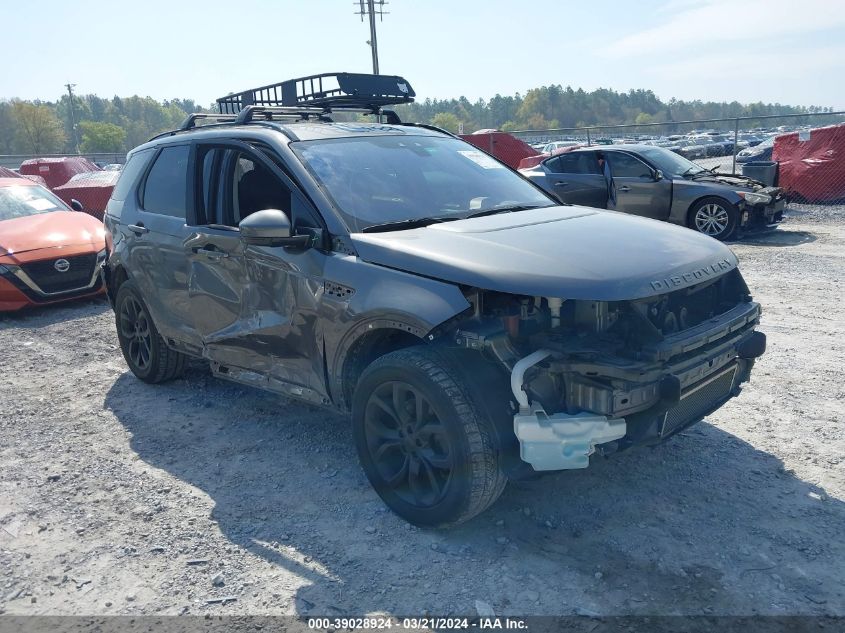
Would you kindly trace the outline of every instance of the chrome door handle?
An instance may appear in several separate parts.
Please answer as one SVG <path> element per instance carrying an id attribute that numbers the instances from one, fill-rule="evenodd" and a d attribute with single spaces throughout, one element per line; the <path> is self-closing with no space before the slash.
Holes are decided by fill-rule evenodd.
<path id="1" fill-rule="evenodd" d="M 198 248 L 194 248 L 194 252 L 201 255 L 205 255 L 209 259 L 215 260 L 229 257 L 229 254 L 223 251 L 212 249 Z"/>
<path id="2" fill-rule="evenodd" d="M 137 235 L 141 235 L 149 232 L 149 229 L 142 224 L 138 225 L 128 225 L 128 229 Z"/>
<path id="3" fill-rule="evenodd" d="M 629 186 L 622 186 L 618 188 L 618 191 L 625 192 L 631 191 Z"/>
<path id="4" fill-rule="evenodd" d="M 568 183 L 564 181 L 558 181 L 554 183 L 556 187 L 557 186 L 564 186 L 568 185 Z"/>

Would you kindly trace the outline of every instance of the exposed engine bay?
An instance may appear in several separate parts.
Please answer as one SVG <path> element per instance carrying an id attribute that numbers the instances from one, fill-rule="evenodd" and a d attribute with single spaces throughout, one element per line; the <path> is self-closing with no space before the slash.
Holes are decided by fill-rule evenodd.
<path id="1" fill-rule="evenodd" d="M 765 348 L 765 335 L 753 331 L 761 314 L 738 270 L 733 270 L 719 278 L 653 297 L 635 300 L 606 302 L 523 296 L 476 290 L 466 292 L 474 313 L 461 322 L 454 338 L 458 345 L 478 350 L 497 359 L 510 374 L 519 411 L 515 426 L 537 417 L 539 428 L 559 422 L 582 423 L 586 416 L 600 416 L 590 422 L 598 441 L 588 443 L 579 453 L 578 466 L 562 466 L 568 460 L 553 458 L 548 469 L 586 466 L 585 458 L 600 444 L 602 452 L 612 452 L 631 445 L 664 438 L 699 420 L 739 392 L 739 383 L 747 381 L 753 361 Z M 614 421 L 627 420 L 608 441 L 607 428 Z"/>

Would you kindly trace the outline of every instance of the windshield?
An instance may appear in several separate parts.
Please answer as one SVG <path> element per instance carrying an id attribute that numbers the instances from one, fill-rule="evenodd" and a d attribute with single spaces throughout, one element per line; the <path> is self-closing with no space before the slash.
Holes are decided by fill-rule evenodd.
<path id="1" fill-rule="evenodd" d="M 397 136 L 391 135 L 317 140 L 291 143 L 292 148 L 333 201 L 352 232 L 359 232 L 371 226 L 434 218 L 438 220 L 459 219 L 498 207 L 527 207 L 550 206 L 556 203 L 531 184 L 485 153 L 458 139 L 432 136 Z"/>
<path id="2" fill-rule="evenodd" d="M 54 211 L 65 211 L 69 209 L 59 198 L 40 186 L 22 186 L 0 187 L 0 220 L 6 220 Z"/>
<path id="3" fill-rule="evenodd" d="M 653 147 L 655 148 L 643 148 L 638 152 L 647 159 L 657 168 L 667 174 L 684 175 L 690 175 L 706 171 L 706 170 L 687 159 L 671 151 L 661 148 Z"/>

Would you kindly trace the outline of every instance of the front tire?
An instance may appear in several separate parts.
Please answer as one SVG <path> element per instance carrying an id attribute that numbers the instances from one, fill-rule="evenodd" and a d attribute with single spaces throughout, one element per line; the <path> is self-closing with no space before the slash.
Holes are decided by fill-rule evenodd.
<path id="1" fill-rule="evenodd" d="M 353 436 L 364 472 L 375 490 L 392 511 L 410 523 L 421 526 L 445 526 L 464 522 L 488 508 L 503 492 L 507 480 L 501 467 L 491 422 L 473 403 L 463 371 L 456 361 L 429 347 L 412 347 L 387 354 L 374 362 L 362 374 L 353 398 Z"/>
<path id="2" fill-rule="evenodd" d="M 155 384 L 167 381 L 179 376 L 185 371 L 187 356 L 169 348 L 157 330 L 147 308 L 135 283 L 131 280 L 127 280 L 120 286 L 115 299 L 115 314 L 117 333 L 122 353 L 132 373 L 144 382 Z"/>
<path id="3" fill-rule="evenodd" d="M 690 210 L 688 221 L 689 228 L 719 240 L 724 241 L 728 239 L 735 233 L 739 218 L 739 211 L 736 206 L 724 199 L 717 197 L 706 197 L 696 202 Z"/>

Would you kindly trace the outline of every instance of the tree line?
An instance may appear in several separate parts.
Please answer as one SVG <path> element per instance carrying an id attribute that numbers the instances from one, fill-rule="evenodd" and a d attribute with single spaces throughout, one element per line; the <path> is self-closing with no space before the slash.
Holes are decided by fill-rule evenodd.
<path id="1" fill-rule="evenodd" d="M 403 120 L 430 123 L 453 132 L 462 127 L 465 132 L 491 128 L 507 131 L 527 129 L 535 130 L 621 124 L 640 124 L 702 119 L 789 114 L 809 114 L 832 112 L 833 108 L 814 106 L 791 106 L 778 104 L 671 100 L 663 102 L 651 90 L 633 90 L 622 92 L 602 88 L 589 92 L 567 86 L 551 85 L 529 90 L 524 95 L 500 96 L 470 102 L 466 97 L 445 100 L 429 99 L 396 107 Z M 192 112 L 210 111 L 189 99 L 155 100 L 149 97 L 102 98 L 95 95 L 74 95 L 72 111 L 69 94 L 55 102 L 12 100 L 0 101 L 0 154 L 125 152 L 163 131 L 177 127 Z"/>
<path id="2" fill-rule="evenodd" d="M 78 150 L 83 153 L 106 152 L 122 153 L 146 141 L 156 134 L 176 127 L 192 112 L 204 111 L 191 99 L 176 99 L 159 102 L 149 97 L 134 96 L 125 98 L 117 97 L 106 99 L 92 95 L 74 95 L 72 112 L 69 94 L 55 102 L 14 100 L 0 101 L 0 154 L 29 154 L 74 153 Z"/>
<path id="3" fill-rule="evenodd" d="M 663 102 L 652 91 L 640 89 L 621 92 L 602 88 L 589 92 L 559 85 L 552 85 L 528 90 L 525 95 L 503 96 L 498 94 L 489 100 L 480 99 L 472 103 L 466 98 L 443 100 L 429 99 L 397 107 L 400 116 L 410 121 L 429 122 L 455 133 L 461 124 L 466 133 L 479 129 L 520 130 L 541 130 L 595 126 L 660 123 L 677 121 L 789 114 L 814 114 L 834 111 L 831 107 L 809 106 L 791 106 L 779 104 L 726 102 L 669 100 Z"/>

